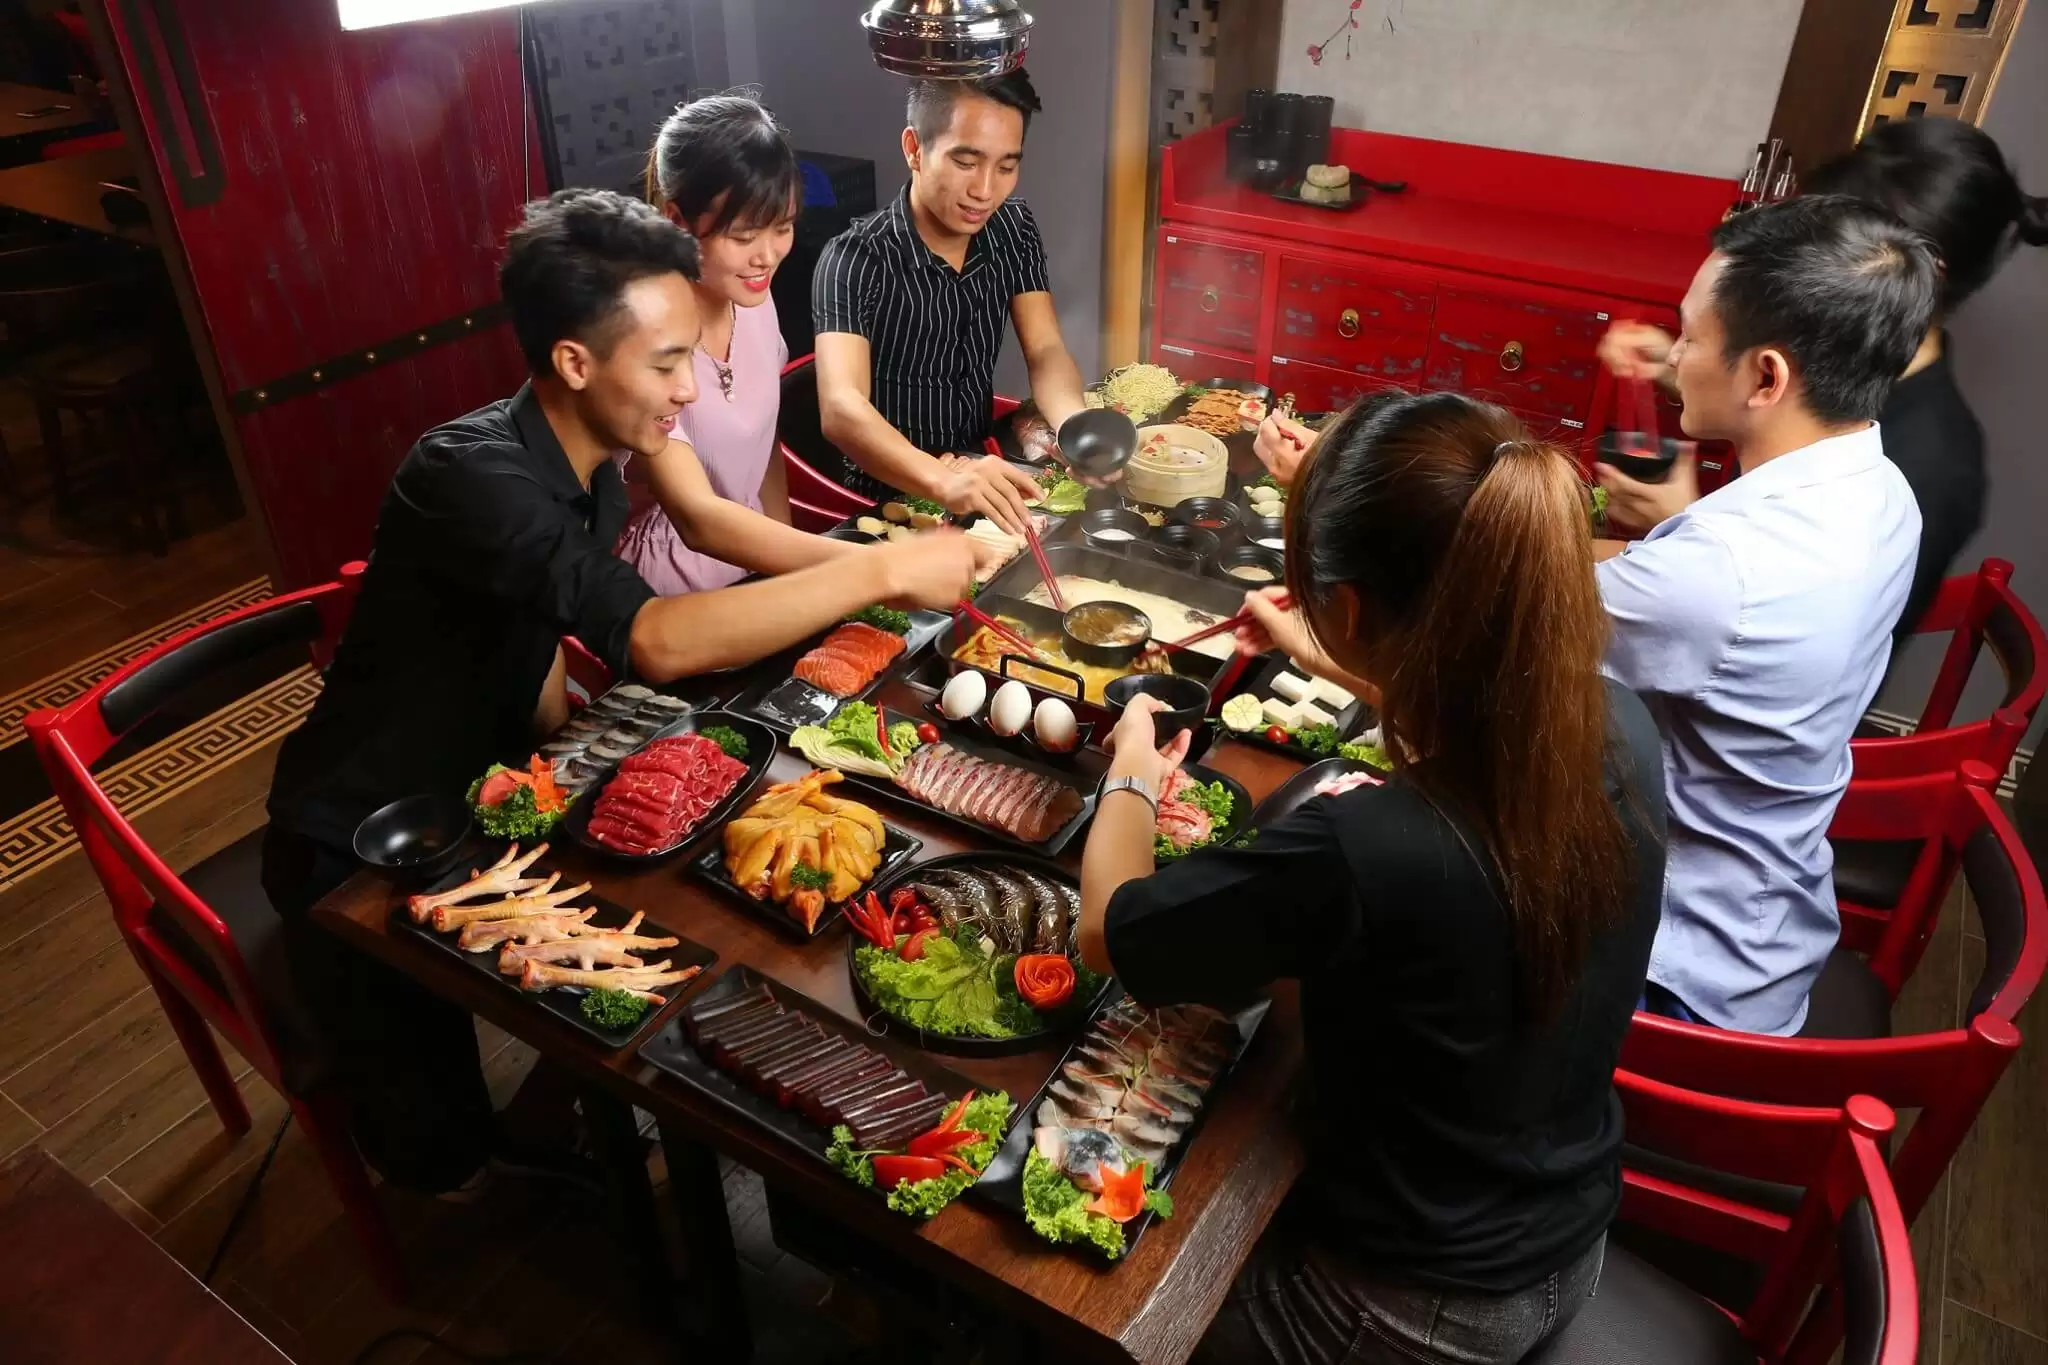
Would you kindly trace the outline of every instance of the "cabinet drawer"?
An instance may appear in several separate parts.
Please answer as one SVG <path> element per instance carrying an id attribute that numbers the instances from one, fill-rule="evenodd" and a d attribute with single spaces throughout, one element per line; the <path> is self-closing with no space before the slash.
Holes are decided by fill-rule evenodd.
<path id="1" fill-rule="evenodd" d="M 1606 325 L 1594 309 L 1560 306 L 1462 290 L 1443 289 L 1437 298 L 1424 382 L 1425 388 L 1460 392 L 1511 407 L 1541 422 L 1546 419 L 1572 430 L 1584 429 L 1596 377 L 1597 343 Z"/>
<path id="2" fill-rule="evenodd" d="M 1366 395 L 1388 389 L 1408 389 L 1413 388 L 1380 377 L 1276 358 L 1269 385 L 1277 395 L 1293 394 L 1296 412 L 1307 414 L 1329 413 L 1344 410 Z"/>
<path id="3" fill-rule="evenodd" d="M 1168 234 L 1162 241 L 1160 259 L 1161 296 L 1157 301 L 1160 335 L 1182 343 L 1204 344 L 1225 350 L 1255 355 L 1265 263 L 1264 252 L 1214 245 Z"/>
<path id="4" fill-rule="evenodd" d="M 1435 302 L 1435 288 L 1428 283 L 1390 277 L 1365 266 L 1283 257 L 1279 263 L 1278 315 L 1272 349 L 1273 355 L 1408 386 L 1421 381 Z"/>
<path id="5" fill-rule="evenodd" d="M 1162 341 L 1155 344 L 1152 362 L 1170 370 L 1188 383 L 1198 383 L 1206 379 L 1219 378 L 1240 381 L 1256 381 L 1255 363 L 1248 358 L 1228 355 L 1200 348 L 1188 347 Z"/>

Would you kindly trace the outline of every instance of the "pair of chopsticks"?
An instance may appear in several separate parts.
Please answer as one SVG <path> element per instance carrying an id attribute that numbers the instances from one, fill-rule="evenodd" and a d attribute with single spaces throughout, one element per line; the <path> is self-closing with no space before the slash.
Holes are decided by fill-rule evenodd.
<path id="1" fill-rule="evenodd" d="M 1043 655 L 1038 649 L 1009 628 L 971 602 L 963 599 L 957 603 L 957 610 L 993 633 L 999 638 L 1023 651 L 1028 657 L 1042 659 Z"/>
<path id="2" fill-rule="evenodd" d="M 1051 606 L 1064 615 L 1066 610 L 1058 586 L 1056 577 L 1050 565 L 1034 522 L 1027 511 L 1025 522 L 1027 543 L 1040 571 L 1046 587 Z"/>
<path id="3" fill-rule="evenodd" d="M 1642 434 L 1641 444 L 1623 453 L 1656 456 L 1662 449 L 1654 383 L 1637 375 L 1617 376 L 1622 398 L 1617 406 L 1638 424 L 1635 429 Z M 1634 323 L 1634 318 L 1623 317 L 1616 320 L 1617 327 Z"/>
<path id="4" fill-rule="evenodd" d="M 1233 632 L 1253 619 L 1250 610 L 1243 610 L 1230 617 L 1198 631 L 1178 641 L 1161 643 L 1164 648 L 1172 650 L 1185 650 L 1194 645 L 1228 632 Z M 1292 608 L 1291 596 L 1285 596 L 1274 603 L 1284 611 Z"/>

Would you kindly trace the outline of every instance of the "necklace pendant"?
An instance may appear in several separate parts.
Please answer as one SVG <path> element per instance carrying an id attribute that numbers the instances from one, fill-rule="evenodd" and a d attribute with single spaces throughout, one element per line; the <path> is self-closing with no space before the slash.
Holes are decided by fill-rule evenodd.
<path id="1" fill-rule="evenodd" d="M 721 391 L 725 401 L 731 402 L 733 398 L 734 375 L 732 370 L 724 367 L 719 367 L 718 374 Z"/>

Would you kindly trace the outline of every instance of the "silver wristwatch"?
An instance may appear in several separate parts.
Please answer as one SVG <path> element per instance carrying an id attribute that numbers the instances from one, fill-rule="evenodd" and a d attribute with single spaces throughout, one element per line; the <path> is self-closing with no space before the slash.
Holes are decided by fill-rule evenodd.
<path id="1" fill-rule="evenodd" d="M 1098 789 L 1098 804 L 1101 798 L 1113 792 L 1127 790 L 1143 798 L 1156 814 L 1158 802 L 1149 785 L 1144 779 L 1134 776 L 1123 776 L 1106 779 Z"/>

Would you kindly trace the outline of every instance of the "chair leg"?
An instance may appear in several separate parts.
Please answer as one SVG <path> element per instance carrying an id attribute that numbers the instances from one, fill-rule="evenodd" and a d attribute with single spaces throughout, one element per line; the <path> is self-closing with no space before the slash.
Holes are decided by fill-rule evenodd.
<path id="1" fill-rule="evenodd" d="M 68 454 L 61 411 L 55 404 L 38 397 L 37 412 L 43 447 L 43 455 L 56 509 L 60 512 L 69 512 L 73 503 L 68 468 Z"/>
<path id="2" fill-rule="evenodd" d="M 163 1008 L 218 1116 L 226 1129 L 237 1136 L 250 1131 L 251 1118 L 233 1077 L 226 1066 L 217 1041 L 203 1017 L 175 988 L 157 978 L 145 962 L 144 969 Z"/>
<path id="3" fill-rule="evenodd" d="M 391 1303 L 403 1305 L 410 1293 L 399 1252 L 360 1157 L 348 1135 L 345 1116 L 332 1091 L 321 1091 L 308 1098 L 292 1097 L 291 1102 L 296 1119 L 313 1144 L 377 1283 Z"/>

